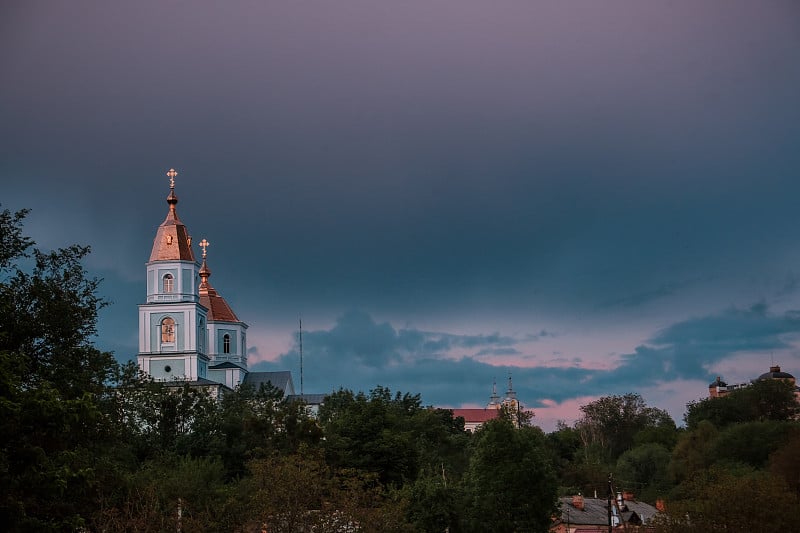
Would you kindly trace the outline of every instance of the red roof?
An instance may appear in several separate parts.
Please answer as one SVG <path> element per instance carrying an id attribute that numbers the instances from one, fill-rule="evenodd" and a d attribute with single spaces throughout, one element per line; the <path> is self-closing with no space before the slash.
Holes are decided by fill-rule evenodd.
<path id="1" fill-rule="evenodd" d="M 221 296 L 210 285 L 206 288 L 201 288 L 200 293 L 200 303 L 208 309 L 207 319 L 211 321 L 240 322 L 235 314 L 223 297 Z"/>
<path id="2" fill-rule="evenodd" d="M 451 409 L 454 417 L 463 417 L 466 423 L 482 423 L 499 417 L 500 411 L 497 409 L 469 408 L 464 409 Z"/>

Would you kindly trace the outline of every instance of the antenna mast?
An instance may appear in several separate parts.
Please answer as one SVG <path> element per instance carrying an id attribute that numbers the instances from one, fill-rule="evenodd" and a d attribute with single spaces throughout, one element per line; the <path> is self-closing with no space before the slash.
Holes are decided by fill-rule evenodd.
<path id="1" fill-rule="evenodd" d="M 302 331 L 302 319 L 300 316 L 299 321 L 299 342 L 300 364 L 300 393 L 302 398 L 304 393 L 303 390 L 303 354 Z"/>

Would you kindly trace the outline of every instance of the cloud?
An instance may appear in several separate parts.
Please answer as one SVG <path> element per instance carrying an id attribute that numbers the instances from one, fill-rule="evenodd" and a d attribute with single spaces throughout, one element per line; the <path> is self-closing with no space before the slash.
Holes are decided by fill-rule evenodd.
<path id="1" fill-rule="evenodd" d="M 673 295 L 680 290 L 702 281 L 710 281 L 707 279 L 696 278 L 690 280 L 664 283 L 653 289 L 639 292 L 618 298 L 610 299 L 599 304 L 599 308 L 628 307 L 635 307 L 643 305 L 659 299 L 668 297 Z"/>
<path id="2" fill-rule="evenodd" d="M 552 410 L 554 406 L 573 405 L 576 398 L 638 392 L 646 397 L 654 391 L 670 390 L 670 383 L 701 383 L 709 379 L 711 365 L 747 353 L 792 349 L 794 336 L 800 334 L 800 312 L 772 313 L 764 302 L 745 309 L 730 308 L 714 314 L 680 321 L 654 333 L 647 342 L 618 357 L 612 368 L 599 368 L 591 361 L 576 357 L 540 358 L 527 352 L 536 342 L 530 334 L 517 338 L 500 334 L 461 335 L 408 328 L 396 330 L 389 322 L 377 322 L 364 311 L 350 311 L 339 317 L 332 328 L 304 333 L 305 392 L 325 392 L 342 387 L 364 391 L 380 384 L 396 390 L 421 394 L 425 403 L 440 406 L 480 405 L 488 400 L 492 382 L 497 380 L 501 394 L 508 376 L 512 376 L 515 391 L 528 407 Z M 296 368 L 299 363 L 299 354 L 296 347 L 280 356 L 276 362 L 258 364 L 265 369 Z M 682 406 L 706 392 L 698 387 L 696 394 L 672 401 L 668 407 L 676 421 L 682 418 Z M 525 360 L 534 360 L 534 366 L 517 364 Z M 460 356 L 466 348 L 476 351 Z M 558 408 L 559 417 L 564 418 L 563 409 Z M 684 385 L 677 388 L 684 392 L 689 389 Z"/>
<path id="3" fill-rule="evenodd" d="M 800 315 L 796 310 L 782 313 L 771 313 L 765 303 L 759 302 L 746 309 L 730 308 L 715 314 L 684 320 L 673 324 L 653 335 L 646 344 L 637 346 L 633 352 L 621 356 L 619 367 L 607 372 L 599 372 L 589 379 L 596 386 L 617 386 L 622 383 L 630 383 L 642 387 L 679 379 L 706 379 L 711 377 L 710 369 L 720 361 L 745 354 L 762 355 L 776 351 L 794 351 L 796 337 L 800 332 Z"/>

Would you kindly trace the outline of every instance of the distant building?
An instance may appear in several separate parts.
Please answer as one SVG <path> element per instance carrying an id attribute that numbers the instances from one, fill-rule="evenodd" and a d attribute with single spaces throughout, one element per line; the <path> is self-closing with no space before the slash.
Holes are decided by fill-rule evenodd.
<path id="1" fill-rule="evenodd" d="M 504 398 L 501 400 L 497 393 L 496 382 L 493 383 L 492 394 L 486 408 L 473 408 L 451 409 L 454 417 L 462 417 L 465 422 L 465 430 L 472 432 L 474 431 L 487 421 L 498 418 L 503 408 L 512 415 L 512 419 L 517 427 L 519 427 L 518 414 L 522 413 L 522 408 L 520 403 L 513 388 L 511 375 L 508 379 L 508 389 Z"/>
<path id="2" fill-rule="evenodd" d="M 170 192 L 166 199 L 169 208 L 166 218 L 157 229 L 149 260 L 146 264 L 147 301 L 139 306 L 139 350 L 137 358 L 139 368 L 155 380 L 174 385 L 188 384 L 206 389 L 215 397 L 225 390 L 231 390 L 242 384 L 249 384 L 258 389 L 261 384 L 271 383 L 287 396 L 295 395 L 291 372 L 252 372 L 248 369 L 247 352 L 247 324 L 241 321 L 227 302 L 210 284 L 211 271 L 207 263 L 208 242 L 204 239 L 198 244 L 202 249 L 202 264 L 196 260 L 188 230 L 178 216 L 176 208 L 178 202 L 174 179 L 177 174 L 172 168 L 167 174 L 170 179 Z"/>
<path id="3" fill-rule="evenodd" d="M 609 533 L 609 507 L 607 498 L 590 498 L 579 495 L 559 498 L 559 507 L 560 513 L 555 519 L 550 529 L 550 533 Z M 648 531 L 647 525 L 654 516 L 660 512 L 658 508 L 643 502 L 636 501 L 633 493 L 629 492 L 618 493 L 611 507 L 611 519 L 613 531 Z"/>
<path id="4" fill-rule="evenodd" d="M 320 407 L 324 404 L 325 399 L 329 394 L 292 394 L 287 396 L 288 401 L 302 401 L 306 406 L 307 413 L 314 417 L 318 417 Z"/>
<path id="5" fill-rule="evenodd" d="M 800 387 L 797 387 L 795 377 L 791 374 L 781 371 L 780 365 L 772 365 L 768 372 L 762 374 L 750 382 L 741 383 L 729 385 L 718 376 L 715 381 L 709 384 L 708 388 L 709 398 L 715 398 L 722 397 L 736 390 L 748 387 L 753 383 L 757 381 L 772 380 L 781 380 L 790 383 L 795 389 L 795 395 L 800 402 Z"/>

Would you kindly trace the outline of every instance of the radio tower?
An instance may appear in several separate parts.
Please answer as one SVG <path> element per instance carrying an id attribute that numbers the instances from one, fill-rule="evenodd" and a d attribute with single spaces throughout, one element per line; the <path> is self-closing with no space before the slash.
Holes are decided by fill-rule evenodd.
<path id="1" fill-rule="evenodd" d="M 302 319 L 300 316 L 299 321 L 299 342 L 300 364 L 300 392 L 301 398 L 303 395 L 303 354 L 302 331 Z"/>

